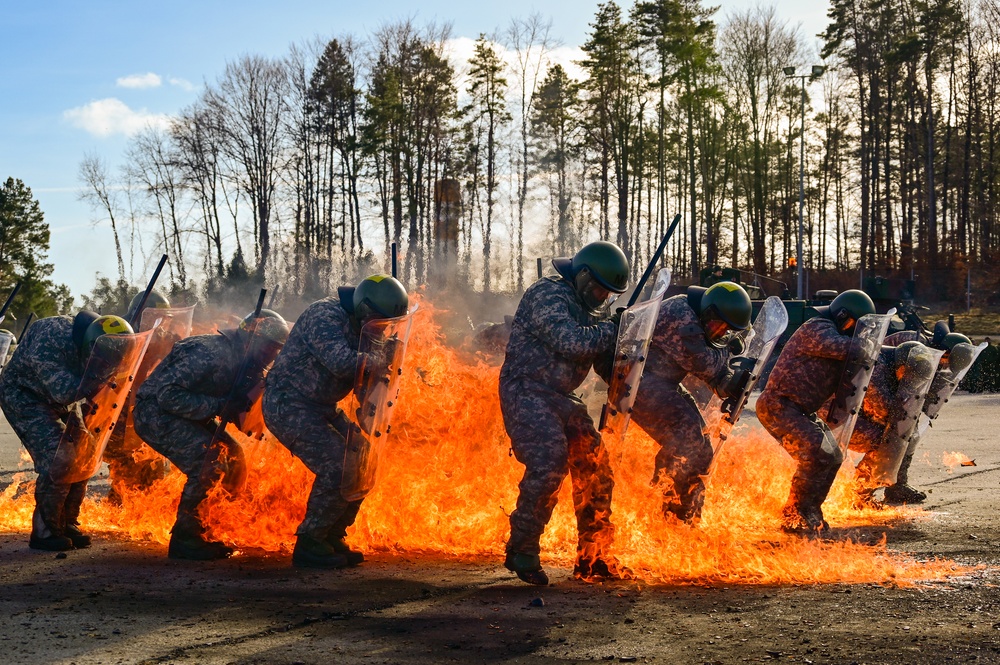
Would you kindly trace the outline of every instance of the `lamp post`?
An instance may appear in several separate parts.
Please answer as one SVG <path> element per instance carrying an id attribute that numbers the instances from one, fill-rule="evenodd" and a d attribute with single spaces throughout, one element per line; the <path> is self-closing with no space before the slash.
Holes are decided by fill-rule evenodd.
<path id="1" fill-rule="evenodd" d="M 804 299 L 803 288 L 803 257 L 802 252 L 803 232 L 804 194 L 804 121 L 805 91 L 806 79 L 813 80 L 824 74 L 826 67 L 819 65 L 812 65 L 810 74 L 796 75 L 796 67 L 784 67 L 783 71 L 787 78 L 801 78 L 801 119 L 800 142 L 800 175 L 799 212 L 796 257 L 797 269 L 797 299 Z"/>

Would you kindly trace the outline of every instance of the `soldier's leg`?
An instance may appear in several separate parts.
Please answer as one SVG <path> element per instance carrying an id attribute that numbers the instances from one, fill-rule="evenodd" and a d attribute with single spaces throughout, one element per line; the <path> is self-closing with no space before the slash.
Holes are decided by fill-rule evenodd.
<path id="1" fill-rule="evenodd" d="M 510 516 L 511 533 L 506 546 L 505 568 L 516 573 L 521 580 L 531 584 L 544 585 L 549 581 L 540 563 L 540 538 L 556 504 L 558 490 L 568 471 L 568 448 L 565 432 L 565 422 L 554 405 L 550 404 L 546 395 L 526 390 L 523 384 L 517 383 L 509 386 L 501 386 L 500 396 L 504 422 L 515 458 L 526 467 L 520 483 L 516 506 Z"/>
<path id="2" fill-rule="evenodd" d="M 666 386 L 654 394 L 640 395 L 634 416 L 637 422 L 660 446 L 655 462 L 653 482 L 662 488 L 664 497 L 662 508 L 665 516 L 670 515 L 689 522 L 699 518 L 704 501 L 704 477 L 711 466 L 713 451 L 700 410 L 691 395 L 682 387 Z"/>
<path id="3" fill-rule="evenodd" d="M 73 549 L 72 541 L 65 535 L 65 502 L 71 486 L 67 484 L 54 482 L 48 474 L 62 435 L 63 429 L 59 411 L 31 396 L 13 389 L 6 389 L 0 398 L 0 405 L 9 423 L 32 458 L 37 476 L 35 488 L 35 507 L 32 531 L 29 543 L 31 548 L 58 551 Z"/>
<path id="4" fill-rule="evenodd" d="M 316 475 L 307 502 L 306 515 L 296 531 L 297 539 L 292 563 L 299 566 L 326 568 L 338 568 L 363 561 L 358 552 L 348 556 L 349 549 L 344 542 L 345 531 L 355 520 L 362 501 L 348 501 L 341 493 L 347 437 L 351 425 L 344 415 L 335 411 L 324 411 L 265 392 L 263 411 L 268 428 L 288 450 Z"/>
<path id="5" fill-rule="evenodd" d="M 87 491 L 88 481 L 84 480 L 71 485 L 65 501 L 65 533 L 72 541 L 75 548 L 85 548 L 91 546 L 91 537 L 80 530 L 79 517 L 81 507 Z"/>
<path id="6" fill-rule="evenodd" d="M 759 420 L 793 458 L 798 465 L 792 479 L 790 494 L 783 513 L 790 527 L 796 528 L 795 517 L 801 518 L 807 528 L 815 530 L 827 528 L 821 508 L 843 460 L 843 456 L 829 428 L 813 414 L 804 414 L 796 405 L 781 398 L 774 398 L 765 393 L 757 402 L 756 410 Z"/>
<path id="7" fill-rule="evenodd" d="M 915 434 L 904 456 L 898 472 L 896 483 L 886 488 L 885 493 L 885 502 L 892 505 L 915 504 L 923 503 L 927 497 L 925 493 L 909 485 L 908 478 L 908 471 L 913 459 L 916 448 L 919 443 L 919 434 Z"/>
<path id="8" fill-rule="evenodd" d="M 886 465 L 885 450 L 880 444 L 885 431 L 885 426 L 875 423 L 865 417 L 858 417 L 849 444 L 849 450 L 865 454 L 856 468 L 856 478 L 853 501 L 853 505 L 856 509 L 871 508 L 879 508 L 881 504 L 875 499 L 874 495 L 878 486 L 875 480 L 878 470 Z"/>

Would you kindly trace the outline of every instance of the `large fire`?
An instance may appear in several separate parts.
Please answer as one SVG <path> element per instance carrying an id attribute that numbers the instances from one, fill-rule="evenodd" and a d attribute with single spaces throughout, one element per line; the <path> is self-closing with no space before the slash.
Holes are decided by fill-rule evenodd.
<path id="1" fill-rule="evenodd" d="M 500 563 L 523 467 L 511 457 L 497 398 L 498 368 L 446 345 L 439 323 L 442 313 L 424 299 L 413 327 L 399 401 L 378 487 L 367 499 L 348 541 L 369 552 L 420 553 Z M 951 562 L 937 560 L 920 562 L 877 545 L 864 545 L 849 540 L 809 540 L 782 534 L 778 529 L 780 509 L 788 493 L 793 462 L 761 428 L 753 422 L 741 424 L 727 442 L 710 483 L 701 524 L 695 528 L 663 521 L 656 492 L 649 485 L 656 445 L 634 424 L 623 446 L 611 452 L 616 478 L 612 519 L 617 528 L 615 553 L 647 583 L 775 583 L 866 582 L 906 584 L 943 578 L 963 570 Z M 272 438 L 245 441 L 250 469 L 245 494 L 229 501 L 220 490 L 208 502 L 204 513 L 212 535 L 239 548 L 241 556 L 253 556 L 255 550 L 288 553 L 294 544 L 294 531 L 304 512 L 312 475 Z M 131 539 L 167 543 L 184 477 L 175 470 L 149 490 L 124 494 L 120 507 L 88 498 L 81 519 L 85 529 Z M 542 543 L 545 564 L 571 567 L 576 549 L 575 520 L 567 481 Z M 823 509 L 833 527 L 880 524 L 903 517 L 901 510 L 860 511 L 851 510 L 849 471 L 843 471 Z M 34 502 L 26 472 L 0 494 L 0 530 L 28 532 Z"/>

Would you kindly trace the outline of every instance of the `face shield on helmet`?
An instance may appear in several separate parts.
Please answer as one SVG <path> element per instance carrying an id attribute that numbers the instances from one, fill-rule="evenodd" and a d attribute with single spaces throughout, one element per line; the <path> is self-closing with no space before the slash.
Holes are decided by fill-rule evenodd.
<path id="1" fill-rule="evenodd" d="M 866 315 L 875 314 L 875 307 L 870 297 L 862 291 L 854 289 L 843 292 L 834 298 L 829 307 L 830 315 L 839 332 L 844 335 L 853 335 L 855 327 L 859 319 Z"/>
<path id="2" fill-rule="evenodd" d="M 251 313 L 241 321 L 239 328 L 247 337 L 248 351 L 252 356 L 254 364 L 259 367 L 267 367 L 273 362 L 287 340 L 289 333 L 289 328 L 286 321 L 278 313 L 268 309 L 262 309 L 258 318 Z"/>
<path id="3" fill-rule="evenodd" d="M 591 313 L 598 313 L 606 304 L 613 293 L 597 280 L 592 274 L 589 269 L 584 268 L 577 275 L 574 280 L 574 285 L 578 294 L 586 307 Z"/>
<path id="4" fill-rule="evenodd" d="M 171 305 L 168 299 L 158 291 L 154 290 L 150 292 L 148 297 L 143 305 L 143 309 L 155 308 L 158 309 L 169 309 Z M 137 314 L 139 314 L 138 309 L 139 305 L 142 300 L 145 292 L 140 290 L 132 299 L 129 305 L 125 319 L 130 320 L 138 320 Z"/>
<path id="5" fill-rule="evenodd" d="M 575 291 L 588 311 L 596 314 L 606 305 L 611 295 L 623 293 L 627 288 L 630 268 L 627 258 L 620 248 L 612 242 L 599 241 L 587 244 L 577 252 L 570 261 L 559 259 L 567 269 L 563 276 L 571 278 Z"/>
<path id="6" fill-rule="evenodd" d="M 355 317 L 362 325 L 372 319 L 394 318 L 406 314 L 409 306 L 407 293 L 404 286 L 396 279 L 386 274 L 376 274 L 366 278 L 355 288 L 352 298 L 352 303 Z"/>
<path id="7" fill-rule="evenodd" d="M 727 346 L 735 334 L 749 328 L 752 312 L 752 306 L 749 296 L 743 288 L 733 282 L 718 282 L 702 292 L 699 305 L 699 317 L 707 341 L 712 347 L 723 348 Z"/>

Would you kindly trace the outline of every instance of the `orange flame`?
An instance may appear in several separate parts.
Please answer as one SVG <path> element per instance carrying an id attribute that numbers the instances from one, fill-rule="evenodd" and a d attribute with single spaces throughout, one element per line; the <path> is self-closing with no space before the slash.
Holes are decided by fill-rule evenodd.
<path id="1" fill-rule="evenodd" d="M 963 453 L 956 451 L 954 452 L 944 452 L 942 461 L 944 465 L 948 467 L 949 473 L 954 471 L 955 467 L 962 466 L 976 466 L 975 461 L 971 459 Z"/>
<path id="2" fill-rule="evenodd" d="M 445 344 L 438 321 L 443 313 L 424 299 L 413 327 L 399 401 L 378 486 L 367 499 L 348 541 L 364 550 L 395 554 L 416 552 L 500 563 L 523 468 L 510 455 L 497 395 L 499 369 L 479 357 L 470 358 Z M 730 437 L 711 480 L 701 524 L 696 528 L 663 521 L 658 492 L 650 486 L 656 444 L 636 426 L 631 427 L 623 445 L 610 452 L 616 475 L 612 520 L 617 526 L 615 554 L 644 581 L 655 583 L 912 583 L 941 579 L 969 570 L 945 560 L 920 561 L 878 545 L 803 539 L 779 532 L 779 514 L 789 490 L 793 462 L 757 424 L 742 423 Z M 246 551 L 289 552 L 294 542 L 294 532 L 303 515 L 313 475 L 269 435 L 260 440 L 243 439 L 249 468 L 245 492 L 231 501 L 217 488 L 202 510 L 212 536 Z M 85 528 L 158 543 L 167 543 L 184 477 L 174 470 L 148 491 L 125 493 L 120 507 L 88 499 L 81 518 Z M 572 566 L 576 547 L 575 519 L 567 480 L 542 542 L 543 559 L 549 565 Z M 914 510 L 852 511 L 850 472 L 843 472 L 823 508 L 832 526 L 873 524 L 917 514 Z M 28 532 L 33 501 L 23 473 L 0 496 L 0 530 Z"/>

